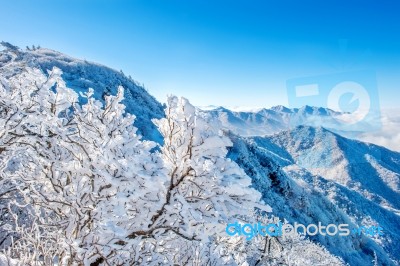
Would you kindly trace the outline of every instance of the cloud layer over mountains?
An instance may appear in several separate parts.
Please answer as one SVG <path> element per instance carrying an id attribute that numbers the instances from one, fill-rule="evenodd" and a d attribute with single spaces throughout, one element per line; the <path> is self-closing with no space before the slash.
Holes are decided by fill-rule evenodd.
<path id="1" fill-rule="evenodd" d="M 359 139 L 363 141 L 373 143 L 387 148 L 396 151 L 400 151 L 400 109 L 385 109 L 387 110 L 382 110 L 381 119 L 382 126 L 380 131 L 372 132 L 365 133 L 360 135 Z"/>

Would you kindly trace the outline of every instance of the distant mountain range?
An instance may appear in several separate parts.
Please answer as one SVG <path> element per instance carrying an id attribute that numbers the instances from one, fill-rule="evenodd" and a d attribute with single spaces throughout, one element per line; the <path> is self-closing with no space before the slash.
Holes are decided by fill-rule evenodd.
<path id="1" fill-rule="evenodd" d="M 292 109 L 281 106 L 276 106 L 269 109 L 236 112 L 222 107 L 203 108 L 210 121 L 226 131 L 234 145 L 230 148 L 229 157 L 242 167 L 253 180 L 253 186 L 262 193 L 264 202 L 272 207 L 273 215 L 290 222 L 334 224 L 347 223 L 355 227 L 375 225 L 381 226 L 385 232 L 383 236 L 373 238 L 366 236 L 331 237 L 315 236 L 309 238 L 323 245 L 332 253 L 341 257 L 351 265 L 371 265 L 375 255 L 381 265 L 400 265 L 400 153 L 378 146 L 343 137 L 343 135 L 349 136 L 349 132 L 345 132 L 336 118 L 343 114 L 324 108 L 307 106 Z M 61 69 L 68 86 L 80 93 L 90 87 L 95 88 L 95 98 L 102 99 L 105 94 L 115 94 L 119 84 L 126 89 L 126 110 L 137 117 L 135 124 L 145 139 L 161 142 L 160 135 L 150 119 L 163 117 L 163 106 L 142 87 L 132 79 L 120 72 L 98 64 L 72 58 L 55 51 L 47 49 L 22 50 L 3 41 L 0 53 L 0 78 L 7 78 L 22 70 L 26 66 L 37 67 L 45 72 L 55 66 Z"/>
<path id="2" fill-rule="evenodd" d="M 350 114 L 346 113 L 337 112 L 328 108 L 308 106 L 304 106 L 300 108 L 289 108 L 279 105 L 269 109 L 265 108 L 258 108 L 254 109 L 244 108 L 233 108 L 231 109 L 219 106 L 198 107 L 211 116 L 210 120 L 217 124 L 222 128 L 229 130 L 236 134 L 243 136 L 252 136 L 269 135 L 293 128 L 300 125 L 307 125 L 316 127 L 321 126 L 348 137 L 352 138 L 356 138 L 361 132 L 370 127 L 372 121 L 361 121 L 354 125 L 342 121 Z"/>

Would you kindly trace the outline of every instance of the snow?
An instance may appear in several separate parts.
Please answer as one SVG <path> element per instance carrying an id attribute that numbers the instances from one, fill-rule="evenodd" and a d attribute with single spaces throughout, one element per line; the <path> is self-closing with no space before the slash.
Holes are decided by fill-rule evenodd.
<path id="1" fill-rule="evenodd" d="M 399 193 L 397 189 L 399 184 L 397 177 L 400 172 L 400 154 L 378 146 L 344 138 L 326 129 L 301 126 L 291 130 L 281 132 L 272 136 L 247 138 L 232 136 L 234 144 L 229 156 L 239 164 L 253 180 L 253 186 L 263 194 L 263 200 L 272 206 L 272 214 L 280 218 L 305 223 L 319 221 L 327 223 L 348 223 L 355 227 L 372 224 L 378 225 L 386 229 L 383 237 L 362 240 L 353 237 L 336 239 L 317 237 L 311 238 L 322 244 L 332 253 L 343 258 L 351 265 L 367 265 L 373 260 L 368 250 L 375 250 L 380 260 L 390 265 L 396 265 L 395 261 L 399 260 L 398 248 L 397 244 L 400 239 Z M 357 248 L 363 240 L 363 249 Z"/>
<path id="2" fill-rule="evenodd" d="M 400 154 L 378 146 L 342 137 L 335 116 L 342 115 L 328 109 L 308 106 L 290 109 L 283 106 L 268 108 L 228 108 L 212 106 L 196 108 L 187 99 L 171 96 L 164 107 L 136 82 L 119 72 L 98 64 L 72 58 L 55 51 L 43 48 L 25 51 L 4 43 L 0 56 L 0 161 L 1 171 L 0 205 L 11 212 L 2 215 L 0 235 L 20 239 L 17 245 L 8 238 L 1 247 L 13 252 L 13 259 L 37 262 L 40 252 L 63 265 L 70 260 L 88 265 L 101 255 L 110 263 L 126 265 L 133 262 L 151 265 L 188 261 L 199 264 L 255 265 L 257 261 L 267 265 L 341 265 L 345 262 L 351 265 L 370 265 L 373 260 L 383 265 L 397 265 L 400 260 L 397 243 L 400 239 L 400 203 L 399 198 Z M 318 221 L 325 223 L 348 223 L 352 226 L 378 225 L 384 228 L 385 235 L 372 239 L 367 237 L 329 238 L 318 236 L 303 239 L 296 237 L 273 242 L 270 254 L 260 253 L 267 239 L 259 238 L 249 244 L 240 237 L 226 237 L 223 226 L 235 219 L 270 222 L 282 221 L 306 223 Z M 59 251 L 72 250 L 76 253 L 61 256 Z M 0 261 L 4 262 L 8 255 L 0 252 Z M 322 124 L 338 130 L 322 129 Z M 262 210 L 263 215 L 253 211 L 255 207 Z"/>
<path id="3" fill-rule="evenodd" d="M 16 266 L 18 265 L 18 261 L 14 259 L 10 258 L 9 257 L 5 255 L 0 253 L 0 266 Z"/>

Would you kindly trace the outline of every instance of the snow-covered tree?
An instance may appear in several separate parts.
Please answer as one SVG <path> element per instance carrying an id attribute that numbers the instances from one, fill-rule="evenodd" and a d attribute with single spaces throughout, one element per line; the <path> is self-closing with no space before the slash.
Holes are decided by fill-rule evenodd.
<path id="1" fill-rule="evenodd" d="M 80 96 L 86 98 L 87 103 L 82 106 L 76 103 L 78 96 L 71 90 L 66 88 L 58 69 L 53 69 L 47 78 L 35 69 L 29 69 L 21 75 L 14 76 L 2 89 L 2 122 L 1 149 L 9 153 L 2 161 L 3 166 L 2 182 L 19 193 L 18 200 L 8 200 L 8 218 L 14 222 L 8 226 L 15 236 L 8 254 L 22 258 L 24 254 L 27 260 L 44 260 L 52 261 L 55 257 L 63 262 L 78 262 L 89 263 L 97 260 L 121 263 L 126 258 L 123 253 L 129 254 L 118 243 L 121 238 L 125 238 L 128 231 L 147 217 L 150 210 L 157 207 L 156 199 L 163 171 L 157 171 L 157 158 L 148 152 L 155 144 L 141 141 L 135 133 L 136 129 L 132 126 L 134 117 L 124 113 L 124 107 L 120 102 L 123 98 L 122 87 L 116 96 L 108 96 L 104 106 L 92 98 L 92 91 Z M 56 248 L 57 252 L 49 254 L 50 258 L 42 258 L 46 252 L 37 250 L 36 243 L 40 239 L 50 241 L 48 248 Z M 24 209 L 23 221 L 16 210 Z M 39 238 L 27 238 L 27 231 Z"/>
<path id="2" fill-rule="evenodd" d="M 165 140 L 161 150 L 161 154 L 168 177 L 161 194 L 162 204 L 161 208 L 155 209 L 145 229 L 137 229 L 130 233 L 129 238 L 149 238 L 163 241 L 153 243 L 156 248 L 168 250 L 165 246 L 179 247 L 188 245 L 198 249 L 202 245 L 204 249 L 216 244 L 222 236 L 226 236 L 225 229 L 227 221 L 242 217 L 251 214 L 260 198 L 260 193 L 250 188 L 251 180 L 237 164 L 226 158 L 227 148 L 231 143 L 227 137 L 207 123 L 201 113 L 184 98 L 179 98 L 172 96 L 168 98 L 168 105 L 166 109 L 166 118 L 154 121 Z M 190 254 L 180 252 L 180 256 L 174 251 L 169 250 L 163 254 L 163 259 L 172 263 L 178 262 Z"/>

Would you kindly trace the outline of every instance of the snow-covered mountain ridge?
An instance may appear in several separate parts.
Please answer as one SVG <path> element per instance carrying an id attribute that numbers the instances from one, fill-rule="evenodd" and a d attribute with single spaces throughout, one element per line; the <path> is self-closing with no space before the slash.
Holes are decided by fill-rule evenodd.
<path id="1" fill-rule="evenodd" d="M 123 73 L 102 65 L 84 60 L 76 59 L 56 51 L 44 48 L 38 48 L 27 50 L 23 50 L 3 41 L 0 46 L 0 75 L 6 78 L 14 75 L 20 72 L 27 66 L 40 68 L 44 73 L 56 66 L 63 71 L 63 78 L 69 87 L 73 89 L 77 92 L 85 92 L 90 88 L 96 88 L 93 95 L 97 99 L 104 100 L 104 95 L 115 95 L 119 86 L 125 87 L 125 97 L 124 102 L 127 112 L 133 114 L 137 117 L 135 124 L 144 138 L 159 142 L 161 137 L 150 119 L 164 117 L 163 106 L 140 85 L 131 78 L 124 75 Z"/>
<path id="2" fill-rule="evenodd" d="M 352 265 L 369 265 L 374 250 L 386 265 L 392 265 L 390 258 L 400 261 L 399 253 L 400 227 L 400 195 L 399 191 L 400 163 L 400 154 L 372 144 L 368 144 L 346 138 L 325 129 L 306 126 L 300 126 L 288 131 L 284 131 L 271 136 L 261 137 L 240 137 L 232 135 L 235 144 L 229 156 L 239 164 L 253 180 L 256 188 L 263 193 L 264 200 L 272 206 L 274 215 L 288 220 L 292 222 L 330 224 L 348 223 L 355 227 L 377 225 L 386 228 L 384 236 L 379 238 L 337 237 L 333 238 L 318 236 L 312 238 L 326 246 L 330 252 L 343 258 Z"/>
<path id="3" fill-rule="evenodd" d="M 300 125 L 321 126 L 330 127 L 339 130 L 341 125 L 336 118 L 343 114 L 327 108 L 304 106 L 300 108 L 289 108 L 279 105 L 269 109 L 265 108 L 259 108 L 252 110 L 230 109 L 222 107 L 199 107 L 210 115 L 212 121 L 219 124 L 220 127 L 231 131 L 242 136 L 251 136 L 270 135 L 281 131 L 290 129 Z"/>

